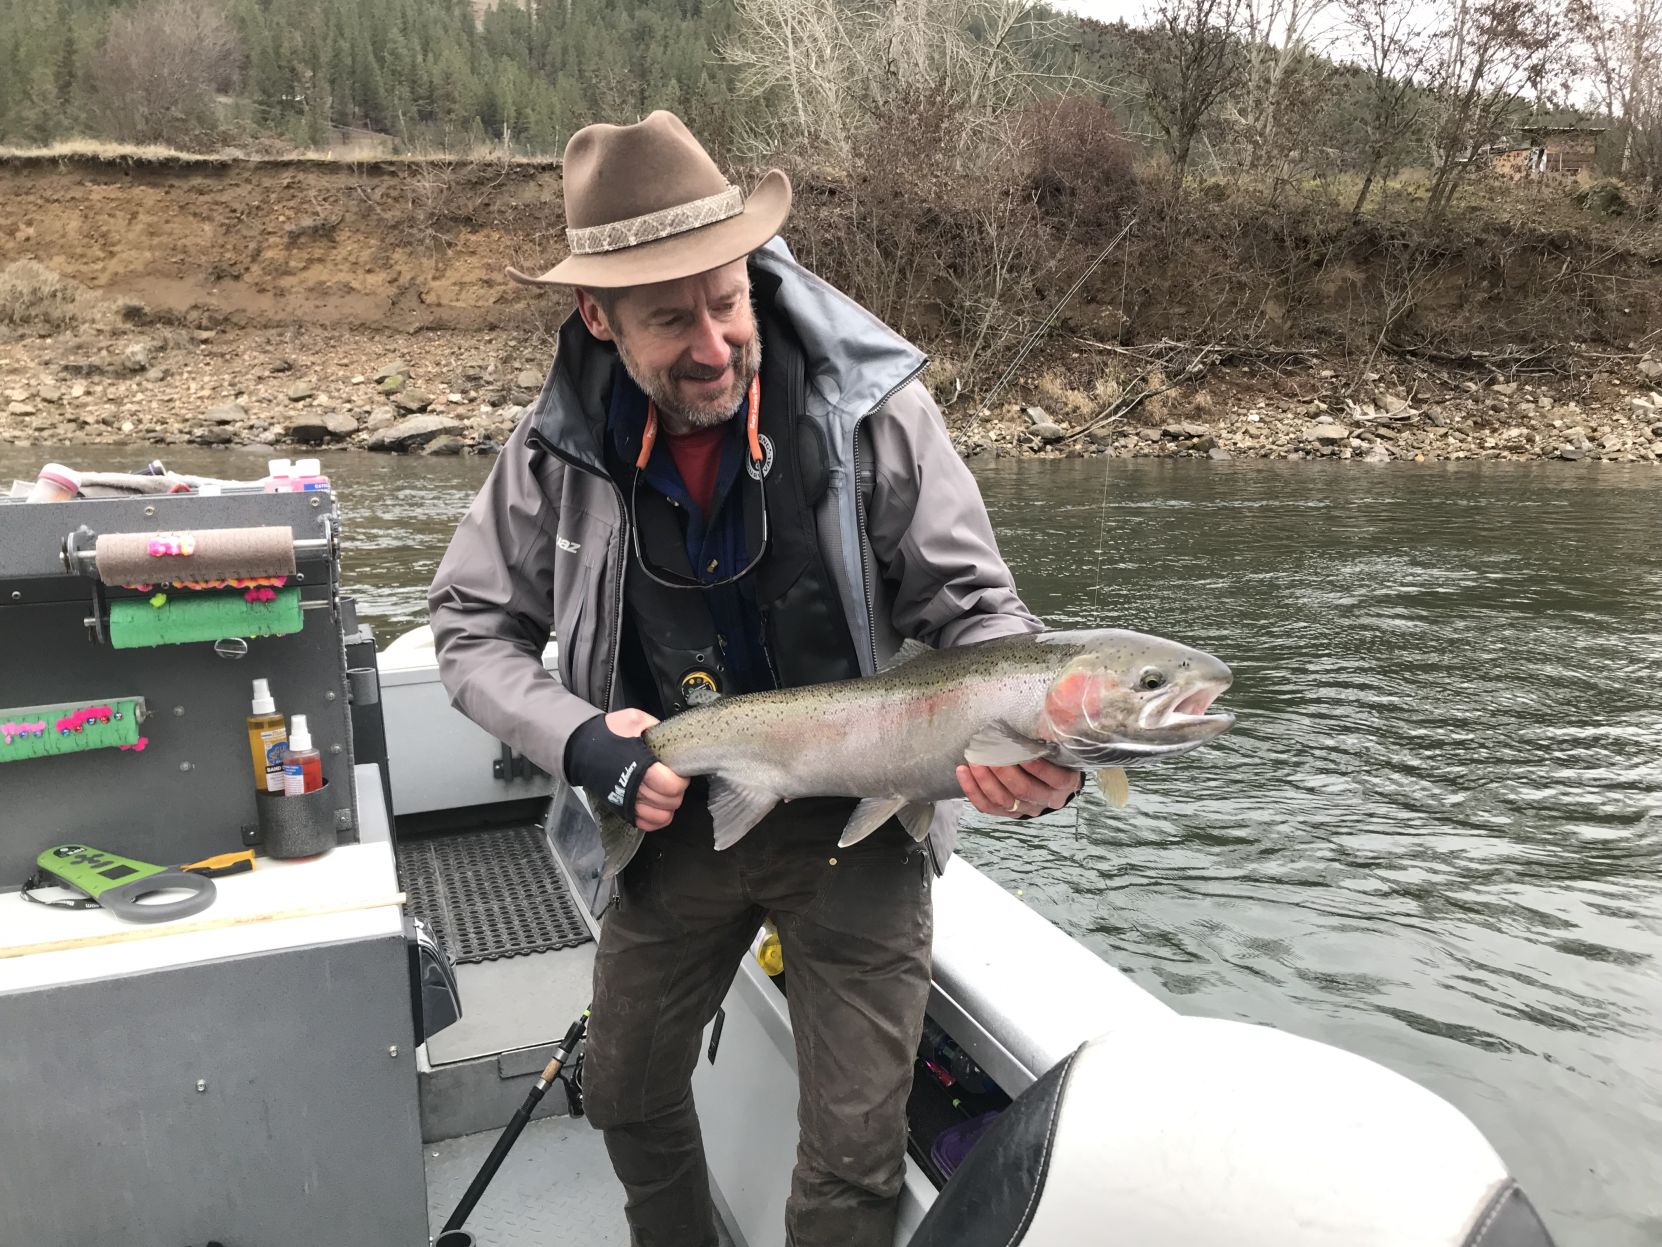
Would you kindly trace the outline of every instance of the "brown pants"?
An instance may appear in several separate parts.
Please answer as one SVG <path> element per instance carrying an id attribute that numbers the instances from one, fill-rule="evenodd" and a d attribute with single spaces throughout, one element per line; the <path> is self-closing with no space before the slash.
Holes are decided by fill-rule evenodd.
<path id="1" fill-rule="evenodd" d="M 803 800 L 782 808 L 729 850 L 715 852 L 704 819 L 650 835 L 620 881 L 620 902 L 605 919 L 597 959 L 584 1079 L 588 1114 L 603 1131 L 612 1163 L 627 1192 L 626 1211 L 634 1247 L 714 1247 L 717 1241 L 703 1148 L 690 1088 L 704 1027 L 712 1020 L 765 913 L 772 912 L 780 934 L 799 1075 L 799 1148 L 786 1210 L 786 1242 L 793 1247 L 891 1247 L 906 1144 L 905 1106 L 928 993 L 932 920 L 928 853 L 890 825 L 849 850 L 835 847 L 849 803 Z"/>

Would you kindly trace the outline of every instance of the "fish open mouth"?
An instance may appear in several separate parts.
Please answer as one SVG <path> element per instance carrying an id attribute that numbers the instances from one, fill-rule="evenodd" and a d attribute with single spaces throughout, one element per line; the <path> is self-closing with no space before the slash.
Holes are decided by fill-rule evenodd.
<path id="1" fill-rule="evenodd" d="M 1203 717 L 1223 689 L 1219 688 L 1202 688 L 1184 696 L 1171 707 L 1171 717 Z"/>
<path id="2" fill-rule="evenodd" d="M 1233 716 L 1226 713 L 1208 713 L 1216 699 L 1229 687 L 1227 682 L 1208 681 L 1197 686 L 1181 687 L 1148 702 L 1139 718 L 1141 728 L 1155 732 L 1170 728 L 1194 727 L 1202 724 L 1226 727 L 1233 722 Z"/>

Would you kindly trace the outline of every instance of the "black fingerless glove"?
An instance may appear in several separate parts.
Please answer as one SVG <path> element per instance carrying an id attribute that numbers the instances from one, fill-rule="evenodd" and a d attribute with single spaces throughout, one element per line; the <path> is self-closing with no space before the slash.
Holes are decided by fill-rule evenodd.
<path id="1" fill-rule="evenodd" d="M 641 737 L 621 737 L 606 728 L 604 714 L 598 714 L 579 726 L 568 739 L 563 758 L 566 777 L 573 785 L 590 789 L 628 822 L 635 824 L 637 794 L 647 770 L 657 759 Z"/>

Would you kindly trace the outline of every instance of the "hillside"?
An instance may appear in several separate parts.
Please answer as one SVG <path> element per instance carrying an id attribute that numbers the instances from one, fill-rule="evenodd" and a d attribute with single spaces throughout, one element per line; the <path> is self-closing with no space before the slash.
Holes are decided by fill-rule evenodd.
<path id="1" fill-rule="evenodd" d="M 1236 193 L 1199 196 L 1161 223 L 1151 201 L 1147 221 L 1065 305 L 1059 287 L 1037 292 L 1058 315 L 983 414 L 979 407 L 1023 340 L 999 340 L 969 369 L 960 316 L 946 296 L 884 310 L 937 357 L 929 375 L 966 453 L 1307 454 L 1382 458 L 1555 457 L 1652 461 L 1662 456 L 1662 253 L 1652 231 L 1598 223 L 1540 202 L 1537 221 L 1472 216 L 1441 234 L 1406 234 L 1388 218 L 1352 226 L 1310 208 L 1269 219 Z M 562 255 L 559 170 L 547 163 L 14 159 L 0 162 L 0 434 L 10 440 L 207 440 L 211 444 L 284 443 L 290 426 L 331 412 L 342 431 L 321 437 L 363 444 L 383 406 L 372 375 L 392 361 L 408 364 L 409 385 L 455 416 L 456 448 L 489 447 L 508 429 L 546 365 L 551 332 L 568 306 L 554 293 L 527 292 L 501 278 L 503 264 L 535 269 Z M 805 259 L 877 307 L 885 296 L 863 288 L 838 241 L 847 229 L 847 187 L 798 178 L 798 205 L 786 236 Z M 5 274 L 23 261 L 89 291 L 61 326 L 7 311 Z M 1103 235 L 1073 237 L 1060 272 L 1082 272 Z M 1056 426 L 1053 434 L 1020 409 L 1036 402 Z M 242 415 L 206 420 L 218 405 L 242 402 Z"/>

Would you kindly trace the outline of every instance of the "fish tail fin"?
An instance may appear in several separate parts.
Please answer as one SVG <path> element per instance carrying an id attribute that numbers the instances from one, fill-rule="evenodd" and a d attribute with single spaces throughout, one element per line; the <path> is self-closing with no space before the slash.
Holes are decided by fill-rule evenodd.
<path id="1" fill-rule="evenodd" d="M 630 862 L 644 840 L 645 833 L 622 818 L 603 798 L 602 794 L 585 789 L 589 807 L 595 818 L 605 861 L 603 877 L 608 880 L 615 878 Z"/>
<path id="2" fill-rule="evenodd" d="M 745 784 L 728 776 L 714 775 L 710 777 L 708 805 L 714 827 L 714 841 L 716 850 L 726 849 L 741 839 L 777 805 L 779 799 L 776 794 Z"/>

